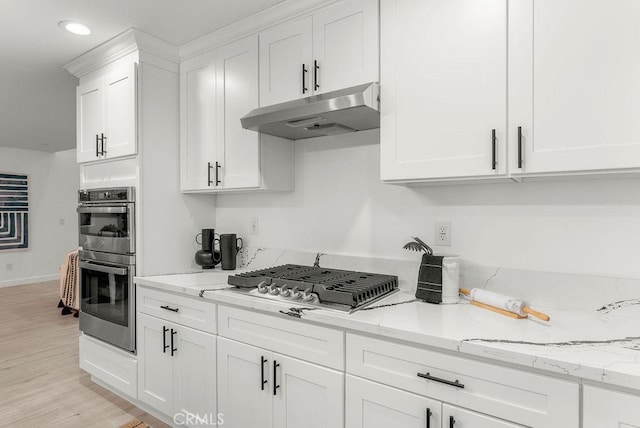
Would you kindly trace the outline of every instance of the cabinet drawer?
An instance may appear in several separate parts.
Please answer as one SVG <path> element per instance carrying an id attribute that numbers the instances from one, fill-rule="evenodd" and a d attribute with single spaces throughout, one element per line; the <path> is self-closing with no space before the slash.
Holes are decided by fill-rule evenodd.
<path id="1" fill-rule="evenodd" d="M 640 395 L 609 390 L 594 386 L 585 385 L 583 389 L 583 428 L 636 428 L 640 427 Z"/>
<path id="2" fill-rule="evenodd" d="M 344 332 L 301 322 L 224 306 L 218 306 L 219 335 L 225 337 L 280 353 L 340 370 L 344 370 Z"/>
<path id="3" fill-rule="evenodd" d="M 347 333 L 346 346 L 346 372 L 449 403 L 533 427 L 577 427 L 579 419 L 579 389 L 576 383 L 440 353 L 420 348 Z M 431 379 L 417 376 L 428 374 Z M 443 383 L 442 380 L 450 382 L 454 384 Z"/>
<path id="4" fill-rule="evenodd" d="M 94 378 L 110 386 L 116 390 L 132 398 L 137 398 L 137 360 L 135 356 L 126 352 L 85 335 L 79 336 L 79 367 L 90 374 Z"/>
<path id="5" fill-rule="evenodd" d="M 137 311 L 151 315 L 179 324 L 207 332 L 216 334 L 216 305 L 210 302 L 143 287 L 137 286 Z"/>

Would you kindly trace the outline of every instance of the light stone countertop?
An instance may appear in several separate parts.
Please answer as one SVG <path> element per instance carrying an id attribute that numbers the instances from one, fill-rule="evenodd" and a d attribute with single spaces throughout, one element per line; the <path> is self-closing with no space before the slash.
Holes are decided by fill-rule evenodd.
<path id="1" fill-rule="evenodd" d="M 535 308 L 550 315 L 551 322 L 543 322 L 531 317 L 527 319 L 513 319 L 462 302 L 454 305 L 436 305 L 414 300 L 414 293 L 409 290 L 403 290 L 376 303 L 367 309 L 348 314 L 333 310 L 318 309 L 302 312 L 302 320 L 326 325 L 357 333 L 364 333 L 457 352 L 464 356 L 476 356 L 546 371 L 633 389 L 640 393 L 640 300 L 630 299 L 612 303 L 605 303 L 592 310 L 568 305 L 538 304 Z M 226 284 L 228 275 L 236 272 L 216 270 L 198 273 L 139 277 L 134 280 L 137 284 L 162 290 L 209 300 L 213 303 L 227 304 L 287 317 L 286 313 L 291 306 L 304 308 L 303 304 L 285 303 L 235 292 Z"/>

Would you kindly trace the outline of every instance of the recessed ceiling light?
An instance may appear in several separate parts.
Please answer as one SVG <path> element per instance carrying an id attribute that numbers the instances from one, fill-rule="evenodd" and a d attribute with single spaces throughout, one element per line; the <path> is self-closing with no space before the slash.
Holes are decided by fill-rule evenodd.
<path id="1" fill-rule="evenodd" d="M 71 21 L 59 21 L 59 26 L 65 30 L 74 34 L 81 35 L 88 35 L 92 33 L 89 27 L 83 24 Z"/>

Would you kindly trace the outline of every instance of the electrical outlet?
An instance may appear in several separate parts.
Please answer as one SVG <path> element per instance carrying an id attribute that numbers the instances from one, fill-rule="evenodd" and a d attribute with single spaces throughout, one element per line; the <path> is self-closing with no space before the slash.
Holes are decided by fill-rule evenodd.
<path id="1" fill-rule="evenodd" d="M 254 217 L 250 218 L 250 228 L 249 226 L 250 231 L 250 235 L 258 235 L 259 233 L 259 222 L 257 217 Z"/>
<path id="2" fill-rule="evenodd" d="M 451 222 L 445 221 L 440 222 L 435 222 L 435 245 L 444 246 L 451 246 Z"/>
<path id="3" fill-rule="evenodd" d="M 13 269 L 13 264 L 11 263 L 7 263 L 6 266 L 6 270 L 9 271 Z"/>

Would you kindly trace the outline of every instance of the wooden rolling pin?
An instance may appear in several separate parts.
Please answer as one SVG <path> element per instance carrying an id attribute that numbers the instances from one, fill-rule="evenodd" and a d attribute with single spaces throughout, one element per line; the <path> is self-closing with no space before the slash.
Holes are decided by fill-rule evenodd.
<path id="1" fill-rule="evenodd" d="M 460 293 L 471 297 L 471 304 L 509 316 L 513 318 L 526 318 L 529 314 L 544 321 L 549 321 L 550 317 L 542 312 L 536 311 L 525 305 L 524 301 L 489 291 L 476 288 L 470 290 L 465 288 L 460 288 Z"/>

